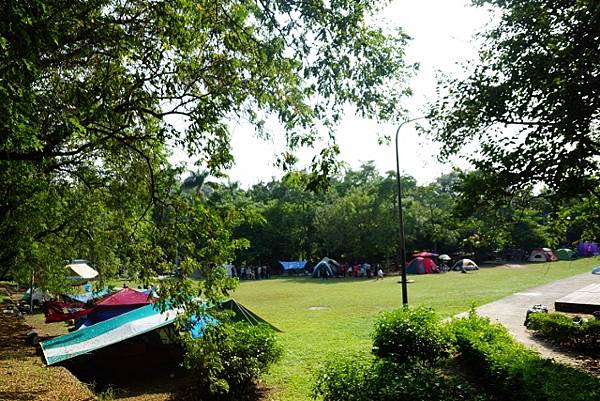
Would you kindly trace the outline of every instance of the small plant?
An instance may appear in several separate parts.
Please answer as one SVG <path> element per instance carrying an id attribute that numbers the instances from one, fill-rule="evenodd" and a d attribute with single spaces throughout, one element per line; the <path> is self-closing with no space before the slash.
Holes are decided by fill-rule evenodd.
<path id="1" fill-rule="evenodd" d="M 207 326 L 202 337 L 198 339 L 187 338 L 184 343 L 187 352 L 184 361 L 185 367 L 196 373 L 198 390 L 202 394 L 210 394 L 212 400 L 239 400 L 249 398 L 255 388 L 256 382 L 261 374 L 267 371 L 269 367 L 281 357 L 282 349 L 277 342 L 276 337 L 272 330 L 266 326 L 251 326 L 245 323 L 224 323 Z"/>
<path id="2" fill-rule="evenodd" d="M 427 364 L 432 364 L 439 360 L 447 357 L 451 350 L 452 341 L 450 337 L 450 333 L 441 322 L 439 317 L 432 309 L 420 307 L 415 309 L 405 308 L 385 313 L 375 322 L 375 328 L 373 336 L 373 353 L 382 358 L 390 358 L 397 363 L 419 360 Z"/>
<path id="3" fill-rule="evenodd" d="M 96 397 L 97 401 L 111 401 L 115 400 L 117 396 L 117 392 L 114 388 L 109 386 L 109 387 L 105 389 L 96 395 Z"/>
<path id="4" fill-rule="evenodd" d="M 317 373 L 312 396 L 315 399 L 320 398 L 324 401 L 368 401 L 368 390 L 366 386 L 372 379 L 372 356 L 361 354 L 350 357 L 333 357 L 324 363 Z"/>

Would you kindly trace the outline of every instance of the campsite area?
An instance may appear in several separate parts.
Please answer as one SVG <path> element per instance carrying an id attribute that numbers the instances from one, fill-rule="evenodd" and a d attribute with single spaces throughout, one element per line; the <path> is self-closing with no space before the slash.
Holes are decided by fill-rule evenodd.
<path id="1" fill-rule="evenodd" d="M 283 277 L 267 280 L 243 281 L 233 295 L 234 298 L 283 331 L 278 336 L 285 349 L 284 356 L 263 379 L 262 387 L 269 389 L 261 395 L 263 400 L 309 400 L 316 372 L 328 355 L 370 352 L 372 324 L 380 312 L 401 307 L 399 276 L 387 276 L 384 280 L 366 279 L 340 279 L 320 280 L 307 277 Z M 462 274 L 458 272 L 410 276 L 416 281 L 408 286 L 410 306 L 430 306 L 444 316 L 448 317 L 467 310 L 473 305 L 480 305 L 528 288 L 580 273 L 589 273 L 591 267 L 599 262 L 595 258 L 585 258 L 577 261 L 483 267 L 478 271 Z M 38 391 L 33 399 L 45 400 L 44 391 L 52 392 L 51 385 L 38 386 L 35 381 L 53 380 L 54 374 L 70 376 L 62 367 L 44 367 L 41 358 L 32 347 L 27 347 L 27 364 L 16 363 L 17 354 L 7 355 L 3 360 L 3 368 L 21 372 L 17 380 L 33 381 L 32 386 Z M 153 388 L 146 387 L 147 393 L 134 384 L 128 389 L 111 388 L 110 395 L 113 399 L 142 400 L 168 400 L 177 394 L 177 385 L 185 386 L 185 381 L 164 377 L 165 384 L 153 383 Z M 15 399 L 26 399 L 28 393 L 23 387 L 15 386 L 11 396 Z M 86 386 L 79 386 L 82 395 L 89 394 Z M 43 327 L 42 319 L 38 318 L 37 325 Z M 53 372 L 45 377 L 44 371 Z"/>

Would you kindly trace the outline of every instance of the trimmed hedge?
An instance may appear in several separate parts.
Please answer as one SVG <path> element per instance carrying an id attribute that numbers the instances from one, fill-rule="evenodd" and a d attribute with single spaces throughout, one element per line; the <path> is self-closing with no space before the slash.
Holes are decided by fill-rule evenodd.
<path id="1" fill-rule="evenodd" d="M 373 338 L 373 353 L 377 356 L 383 358 L 390 358 L 396 362 L 401 363 L 418 360 L 426 364 L 433 364 L 442 359 L 447 358 L 451 351 L 452 343 L 448 330 L 442 324 L 438 315 L 430 308 L 421 307 L 416 309 L 404 308 L 382 314 L 380 318 L 376 320 Z"/>
<path id="2" fill-rule="evenodd" d="M 336 359 L 325 364 L 319 371 L 313 391 L 312 398 L 327 401 L 491 401 L 490 396 L 480 394 L 464 380 L 454 376 L 449 376 L 439 369 L 420 363 L 400 364 L 388 359 L 375 359 L 364 356 L 350 358 Z"/>
<path id="3" fill-rule="evenodd" d="M 473 371 L 484 376 L 490 390 L 495 397 L 503 400 L 554 401 L 600 401 L 600 381 L 580 370 L 541 358 L 537 353 L 526 348 L 514 340 L 503 326 L 491 323 L 488 319 L 477 316 L 472 312 L 468 318 L 456 319 L 450 323 L 458 349 L 466 360 Z"/>
<path id="4" fill-rule="evenodd" d="M 565 315 L 558 313 L 535 313 L 530 315 L 527 324 L 528 328 L 535 331 L 544 338 L 552 342 L 563 346 L 582 351 L 595 352 L 600 351 L 600 320 L 596 319 L 592 319 L 585 321 L 575 321 L 571 318 Z"/>

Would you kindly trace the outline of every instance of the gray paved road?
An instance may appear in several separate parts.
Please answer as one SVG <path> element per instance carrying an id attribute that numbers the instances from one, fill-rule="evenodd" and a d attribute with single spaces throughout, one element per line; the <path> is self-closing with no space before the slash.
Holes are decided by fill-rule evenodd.
<path id="1" fill-rule="evenodd" d="M 483 305 L 477 309 L 478 314 L 489 317 L 493 321 L 503 324 L 517 340 L 532 348 L 537 350 L 544 356 L 568 363 L 572 362 L 571 358 L 552 349 L 535 339 L 523 324 L 525 319 L 527 309 L 536 304 L 543 304 L 550 310 L 554 310 L 554 301 L 566 295 L 590 284 L 600 283 L 600 275 L 593 275 L 589 273 L 585 273 L 544 285 L 532 288 L 512 295 L 498 301 Z"/>

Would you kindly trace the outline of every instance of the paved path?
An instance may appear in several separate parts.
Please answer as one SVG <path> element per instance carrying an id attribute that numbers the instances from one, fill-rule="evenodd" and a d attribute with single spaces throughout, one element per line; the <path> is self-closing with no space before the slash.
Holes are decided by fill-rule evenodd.
<path id="1" fill-rule="evenodd" d="M 574 364 L 573 360 L 568 356 L 558 352 L 538 340 L 525 328 L 524 323 L 527 309 L 536 304 L 541 304 L 547 306 L 549 310 L 554 310 L 554 301 L 566 295 L 591 284 L 600 283 L 600 275 L 593 275 L 588 272 L 568 278 L 559 280 L 555 282 L 516 293 L 501 300 L 480 306 L 477 310 L 479 315 L 486 316 L 493 321 L 503 324 L 517 340 L 534 349 L 538 350 L 543 356 L 564 362 Z"/>

